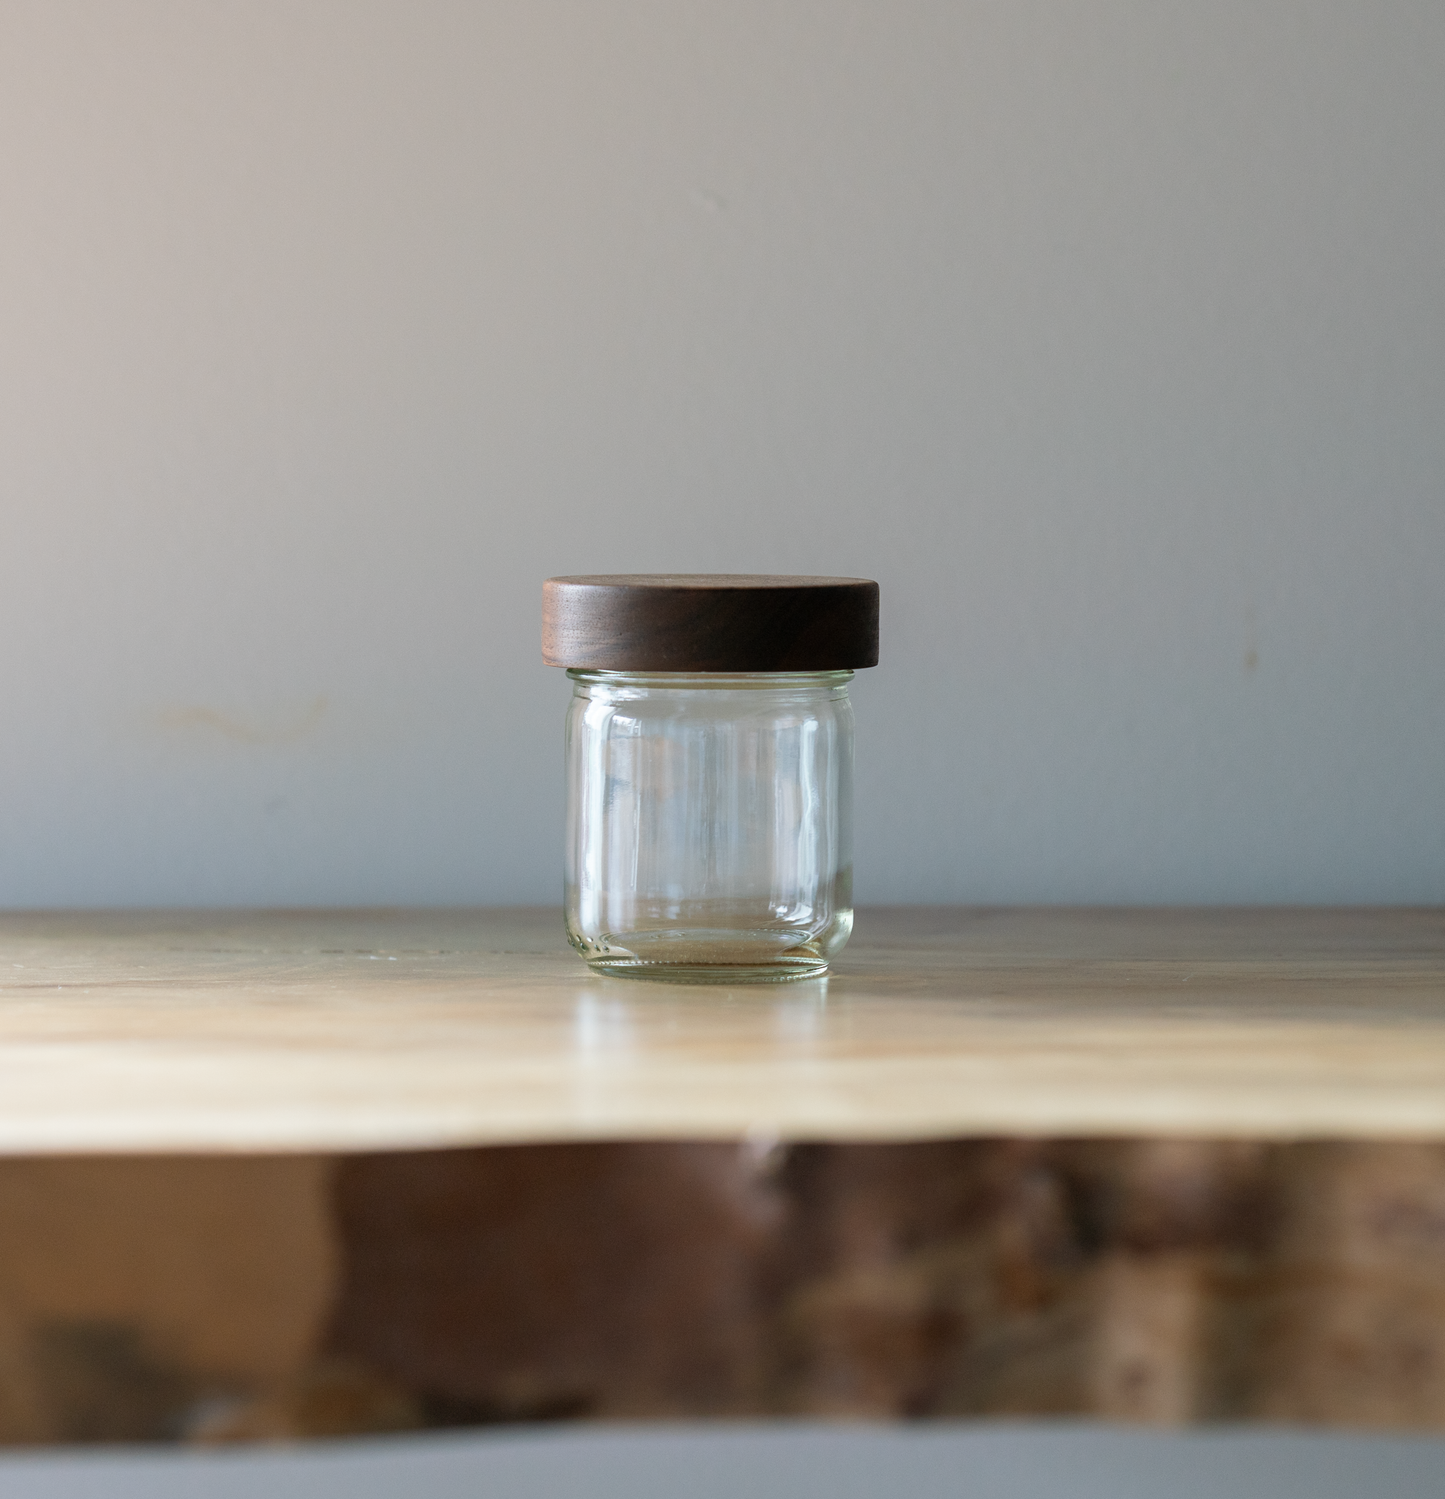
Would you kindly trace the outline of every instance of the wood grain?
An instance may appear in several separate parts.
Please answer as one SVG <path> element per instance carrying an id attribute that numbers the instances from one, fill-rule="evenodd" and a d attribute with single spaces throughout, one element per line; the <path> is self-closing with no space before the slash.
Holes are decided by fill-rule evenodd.
<path id="1" fill-rule="evenodd" d="M 513 1142 L 670 1139 L 917 1140 L 986 1136 L 1445 1139 L 1445 915 L 1438 911 L 868 911 L 830 978 L 768 988 L 701 990 L 593 977 L 564 944 L 556 911 L 4 915 L 0 920 L 0 1153 L 384 1150 Z"/>
<path id="2" fill-rule="evenodd" d="M 761 672 L 820 671 L 871 667 L 878 662 L 879 588 L 872 580 L 825 577 L 746 575 L 599 575 L 551 578 L 543 584 L 542 656 L 547 665 L 596 670 L 691 672 Z"/>

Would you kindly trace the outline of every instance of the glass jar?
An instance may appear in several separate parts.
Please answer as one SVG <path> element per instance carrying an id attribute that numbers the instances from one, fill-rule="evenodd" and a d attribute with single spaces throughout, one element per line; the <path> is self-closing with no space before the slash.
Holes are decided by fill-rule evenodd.
<path id="1" fill-rule="evenodd" d="M 598 973 L 686 982 L 763 982 L 817 976 L 844 945 L 852 929 L 852 835 L 853 717 L 847 689 L 854 667 L 876 661 L 877 588 L 864 580 L 680 577 L 548 580 L 544 613 L 544 659 L 567 666 L 575 688 L 566 728 L 567 787 L 565 913 L 568 939 Z M 679 669 L 657 669 L 664 656 Z"/>

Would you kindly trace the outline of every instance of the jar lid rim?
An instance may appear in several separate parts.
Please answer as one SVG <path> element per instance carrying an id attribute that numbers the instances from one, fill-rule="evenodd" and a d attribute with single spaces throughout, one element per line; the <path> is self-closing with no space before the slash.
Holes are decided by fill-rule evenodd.
<path id="1" fill-rule="evenodd" d="M 759 590 L 802 589 L 841 586 L 877 586 L 873 580 L 847 576 L 739 574 L 612 574 L 608 575 L 568 575 L 549 578 L 546 583 L 596 587 L 656 589 L 690 588 L 704 590 Z"/>
<path id="2" fill-rule="evenodd" d="M 877 664 L 879 591 L 876 581 L 858 578 L 779 575 L 686 574 L 560 575 L 543 583 L 542 655 L 547 665 L 601 670 L 770 672 L 865 668 Z"/>

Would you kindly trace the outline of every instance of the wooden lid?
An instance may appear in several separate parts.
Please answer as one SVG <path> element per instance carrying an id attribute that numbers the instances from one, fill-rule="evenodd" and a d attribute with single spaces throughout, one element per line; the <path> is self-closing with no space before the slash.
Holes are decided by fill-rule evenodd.
<path id="1" fill-rule="evenodd" d="M 856 578 L 749 575 L 597 575 L 550 578 L 543 585 L 542 655 L 547 665 L 599 670 L 706 672 L 817 671 L 869 667 L 878 663 L 878 583 Z"/>

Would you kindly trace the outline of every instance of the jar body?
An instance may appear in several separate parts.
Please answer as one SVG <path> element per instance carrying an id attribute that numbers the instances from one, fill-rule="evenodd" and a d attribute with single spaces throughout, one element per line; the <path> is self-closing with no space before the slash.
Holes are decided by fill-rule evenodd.
<path id="1" fill-rule="evenodd" d="M 853 922 L 851 832 L 853 721 L 847 690 L 851 671 L 740 674 L 573 671 L 574 694 L 567 722 L 566 922 L 569 942 L 601 973 L 687 982 L 752 982 L 816 976 L 847 941 Z"/>

